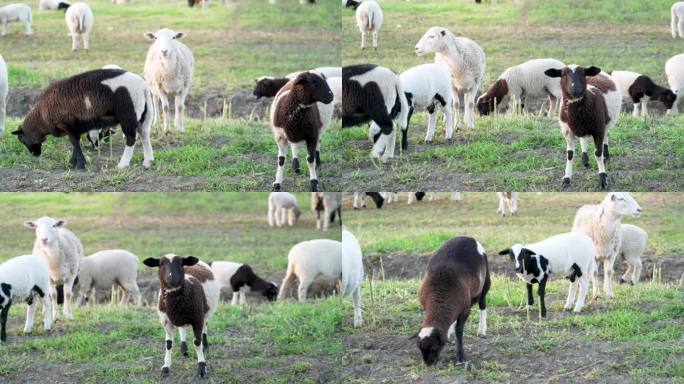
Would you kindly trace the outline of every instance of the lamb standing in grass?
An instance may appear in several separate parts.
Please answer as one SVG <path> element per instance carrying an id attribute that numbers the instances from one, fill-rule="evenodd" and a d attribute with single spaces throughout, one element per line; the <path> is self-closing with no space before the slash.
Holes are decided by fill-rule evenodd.
<path id="1" fill-rule="evenodd" d="M 673 113 L 678 113 L 678 105 L 681 99 L 679 96 L 684 94 L 684 54 L 679 54 L 667 60 L 665 67 L 669 88 L 677 95 L 677 99 L 674 102 L 670 111 Z"/>
<path id="2" fill-rule="evenodd" d="M 0 137 L 4 136 L 5 127 L 6 111 L 6 107 L 8 95 L 8 77 L 7 66 L 1 54 L 0 56 Z"/>
<path id="3" fill-rule="evenodd" d="M 278 300 L 284 300 L 290 283 L 295 277 L 299 280 L 298 295 L 299 302 L 305 302 L 307 298 L 307 293 L 309 286 L 313 283 L 316 278 L 321 277 L 329 279 L 339 279 L 342 269 L 342 242 L 326 239 L 315 239 L 317 240 L 304 241 L 297 244 L 292 248 L 288 254 L 288 265 L 285 278 L 283 280 L 278 296 Z"/>
<path id="4" fill-rule="evenodd" d="M 278 227 L 284 226 L 286 219 L 289 226 L 293 226 L 296 221 L 298 220 L 301 215 L 301 211 L 298 207 L 295 195 L 285 192 L 271 192 L 268 198 L 268 220 L 269 226 L 273 227 L 274 223 Z"/>
<path id="5" fill-rule="evenodd" d="M 680 1 L 673 4 L 671 8 L 671 33 L 673 38 L 684 38 L 684 2 Z"/>
<path id="6" fill-rule="evenodd" d="M 354 304 L 354 327 L 362 327 L 361 291 L 361 284 L 364 278 L 362 253 L 360 245 L 358 241 L 352 233 L 343 228 L 342 233 L 342 262 L 341 295 L 344 296 L 352 295 Z"/>
<path id="7" fill-rule="evenodd" d="M 3 36 L 8 34 L 7 25 L 10 22 L 20 22 L 24 24 L 25 30 L 25 34 L 29 36 L 33 34 L 31 27 L 32 21 L 32 15 L 31 8 L 25 4 L 11 4 L 0 8 L 0 24 L 2 24 L 2 31 L 1 35 Z"/>
<path id="8" fill-rule="evenodd" d="M 648 234 L 642 229 L 634 225 L 628 224 L 621 224 L 621 230 L 622 240 L 618 254 L 629 266 L 624 274 L 620 279 L 620 283 L 628 282 L 633 285 L 638 283 L 641 275 L 642 267 L 641 256 L 645 249 L 648 238 Z"/>
<path id="9" fill-rule="evenodd" d="M 140 305 L 141 295 L 137 283 L 137 272 L 139 261 L 137 256 L 125 250 L 103 250 L 95 253 L 83 259 L 78 277 L 79 293 L 76 303 L 77 306 L 88 301 L 94 289 L 108 289 L 114 286 L 120 287 L 124 292 L 120 304 L 127 304 L 132 297 L 133 301 L 136 305 Z"/>
<path id="10" fill-rule="evenodd" d="M 430 28 L 418 42 L 415 48 L 415 52 L 419 56 L 433 52 L 435 53 L 435 63 L 445 65 L 449 68 L 451 74 L 454 93 L 454 104 L 453 108 L 455 116 L 454 120 L 458 123 L 459 119 L 459 94 L 463 94 L 464 102 L 464 119 L 468 128 L 474 128 L 473 114 L 475 103 L 475 98 L 483 78 L 486 67 L 485 60 L 485 53 L 477 43 L 465 37 L 457 37 L 447 29 L 435 26 Z"/>
<path id="11" fill-rule="evenodd" d="M 505 217 L 507 213 L 514 216 L 517 212 L 518 192 L 496 192 L 499 199 L 499 203 L 497 213 Z"/>
<path id="12" fill-rule="evenodd" d="M 44 330 L 50 330 L 52 321 L 52 299 L 46 294 L 50 288 L 48 265 L 42 257 L 34 255 L 24 255 L 9 260 L 0 265 L 0 344 L 6 343 L 6 325 L 10 307 L 14 300 L 26 301 L 28 305 L 26 321 L 23 333 L 30 333 L 33 327 L 37 296 L 43 298 Z"/>
<path id="13" fill-rule="evenodd" d="M 616 85 L 625 102 L 633 103 L 633 116 L 638 117 L 641 111 L 641 116 L 647 116 L 647 105 L 649 100 L 659 101 L 664 104 L 668 114 L 677 98 L 677 95 L 669 89 L 660 86 L 654 83 L 650 77 L 635 72 L 627 71 L 613 71 L 610 75 L 611 79 Z"/>
<path id="14" fill-rule="evenodd" d="M 83 49 L 88 52 L 89 48 L 89 35 L 93 27 L 94 19 L 92 11 L 90 7 L 87 3 L 77 2 L 68 7 L 65 13 L 65 20 L 70 34 L 72 38 L 72 51 L 77 51 L 79 44 L 79 39 L 82 39 L 83 45 Z"/>
<path id="15" fill-rule="evenodd" d="M 246 293 L 251 292 L 260 293 L 263 297 L 269 301 L 274 301 L 278 294 L 278 285 L 273 282 L 267 281 L 258 276 L 249 265 L 240 263 L 221 261 L 216 261 L 209 264 L 216 279 L 221 289 L 226 288 L 230 288 L 233 294 L 232 298 L 231 305 L 243 305 L 247 303 L 246 298 Z"/>
<path id="16" fill-rule="evenodd" d="M 355 11 L 356 22 L 361 34 L 361 50 L 365 49 L 366 45 L 366 34 L 371 32 L 373 48 L 377 50 L 378 44 L 378 37 L 383 21 L 383 13 L 380 6 L 376 1 L 370 0 L 363 0 L 359 1 L 351 0 L 347 0 L 346 7 L 352 7 Z"/>

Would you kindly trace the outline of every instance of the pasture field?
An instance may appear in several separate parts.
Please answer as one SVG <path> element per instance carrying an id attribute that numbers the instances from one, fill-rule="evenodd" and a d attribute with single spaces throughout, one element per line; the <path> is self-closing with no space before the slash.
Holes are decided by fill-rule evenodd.
<path id="1" fill-rule="evenodd" d="M 369 63 L 381 65 L 400 73 L 413 66 L 435 60 L 433 53 L 417 58 L 413 48 L 430 26 L 443 26 L 458 36 L 466 36 L 480 44 L 486 55 L 486 73 L 479 92 L 484 91 L 507 68 L 533 58 L 553 57 L 568 64 L 595 65 L 606 71 L 631 70 L 648 75 L 658 84 L 667 86 L 664 70 L 665 60 L 684 51 L 684 41 L 672 39 L 669 27 L 671 1 L 612 0 L 599 2 L 587 0 L 569 2 L 560 0 L 500 0 L 495 7 L 485 0 L 481 5 L 469 0 L 437 0 L 408 2 L 401 0 L 384 0 L 381 5 L 385 16 L 377 50 L 359 50 L 360 36 L 352 10 L 343 11 L 342 65 Z M 475 129 L 469 130 L 461 123 L 452 143 L 445 140 L 444 119 L 440 113 L 434 143 L 424 144 L 428 113 L 414 113 L 409 130 L 409 150 L 378 169 L 370 162 L 366 126 L 346 130 L 344 138 L 355 144 L 345 147 L 342 159 L 343 188 L 363 190 L 443 190 L 492 191 L 508 188 L 530 191 L 560 191 L 565 161 L 565 143 L 556 120 L 538 116 L 536 103 L 527 116 L 475 116 Z M 623 113 L 609 136 L 612 157 L 607 164 L 610 189 L 638 191 L 678 191 L 684 184 L 684 119 L 680 116 L 664 116 L 652 102 L 650 109 L 655 115 L 648 118 L 634 118 Z M 592 191 L 597 189 L 597 165 L 590 154 L 591 169 L 585 170 L 576 158 L 574 175 L 569 191 Z"/>
<path id="2" fill-rule="evenodd" d="M 271 190 L 277 159 L 277 148 L 273 139 L 268 118 L 269 100 L 256 100 L 251 91 L 255 78 L 265 75 L 283 76 L 294 71 L 321 66 L 340 66 L 340 8 L 338 3 L 323 1 L 313 6 L 300 6 L 296 1 L 282 1 L 275 5 L 259 0 L 228 1 L 225 5 L 213 0 L 207 9 L 189 8 L 185 1 L 141 0 L 125 6 L 114 5 L 108 0 L 90 1 L 95 19 L 89 52 L 72 52 L 63 11 L 38 11 L 38 1 L 32 2 L 34 35 L 26 38 L 17 24 L 10 24 L 10 34 L 0 39 L 0 51 L 8 65 L 10 86 L 8 112 L 10 116 L 4 137 L 0 137 L 0 177 L 3 191 L 75 190 L 100 191 L 125 190 L 183 191 L 198 190 Z M 163 27 L 186 32 L 183 42 L 193 51 L 196 61 L 193 85 L 186 103 L 186 134 L 162 134 L 158 126 L 152 138 L 156 162 L 150 170 L 140 168 L 142 148 L 139 144 L 130 169 L 121 171 L 115 167 L 124 147 L 120 134 L 113 137 L 113 152 L 104 156 L 85 151 L 89 161 L 87 171 L 69 171 L 66 161 L 72 149 L 66 138 L 49 139 L 42 158 L 36 159 L 9 133 L 17 128 L 41 91 L 52 81 L 112 63 L 136 73 L 142 73 L 147 50 L 150 44 L 142 34 L 147 31 L 156 31 Z M 328 134 L 323 136 L 321 187 L 327 190 L 340 190 L 340 173 L 332 167 L 326 169 L 326 160 L 333 164 L 339 123 L 333 119 Z M 284 188 L 288 190 L 309 190 L 308 175 L 293 180 L 289 166 Z"/>
<path id="3" fill-rule="evenodd" d="M 21 222 L 47 215 L 68 219 L 67 227 L 73 230 L 83 243 L 87 255 L 101 249 L 126 248 L 143 259 L 171 252 L 183 255 L 191 254 L 205 261 L 228 260 L 249 263 L 262 277 L 281 283 L 287 264 L 287 252 L 296 242 L 316 238 L 340 239 L 339 225 L 326 232 L 315 231 L 315 217 L 309 210 L 309 193 L 296 195 L 303 213 L 295 227 L 269 229 L 266 218 L 267 193 L 230 194 L 218 193 L 144 193 L 64 194 L 38 193 L 34 194 L 0 194 L 0 211 L 3 218 L 0 239 L 0 262 L 14 256 L 31 252 L 34 236 L 32 231 L 23 227 Z M 101 305 L 74 309 L 75 321 L 58 320 L 49 334 L 42 330 L 42 314 L 38 318 L 32 336 L 21 335 L 26 308 L 24 303 L 12 307 L 8 324 L 8 344 L 0 347 L 0 381 L 10 383 L 74 383 L 158 383 L 163 358 L 164 334 L 155 309 L 158 286 L 156 272 L 140 263 L 138 282 L 145 301 L 142 307 Z M 209 323 L 208 382 L 225 383 L 263 382 L 275 383 L 339 381 L 338 357 L 342 354 L 341 325 L 343 313 L 337 296 L 299 304 L 292 300 L 268 304 L 253 299 L 248 307 L 236 308 L 223 301 Z M 196 357 L 184 358 L 174 350 L 172 372 L 166 383 L 185 383 L 193 381 L 196 370 Z"/>
<path id="4" fill-rule="evenodd" d="M 616 284 L 616 298 L 589 300 L 580 314 L 562 311 L 569 282 L 557 279 L 547 286 L 548 319 L 538 320 L 538 297 L 533 308 L 527 315 L 524 284 L 515 278 L 508 257 L 496 254 L 516 242 L 534 242 L 554 234 L 569 231 L 577 208 L 583 204 L 599 202 L 604 195 L 596 193 L 561 194 L 555 193 L 525 193 L 520 196 L 518 216 L 500 217 L 495 214 L 498 201 L 494 193 L 463 193 L 461 202 L 451 202 L 447 199 L 406 205 L 404 195 L 398 204 L 349 212 L 344 225 L 358 237 L 368 264 L 363 289 L 364 309 L 364 327 L 355 330 L 346 316 L 343 323 L 345 383 L 447 383 L 460 382 L 479 383 L 500 382 L 523 383 L 684 383 L 684 282 L 684 238 L 681 232 L 684 196 L 672 193 L 633 193 L 644 211 L 641 217 L 624 219 L 645 229 L 650 235 L 644 258 L 644 271 L 640 284 L 633 286 Z M 425 367 L 415 344 L 409 337 L 420 329 L 423 312 L 418 300 L 420 279 L 430 257 L 445 241 L 456 235 L 474 236 L 485 246 L 492 275 L 492 287 L 487 298 L 489 316 L 487 338 L 476 337 L 479 310 L 474 306 L 466 326 L 464 345 L 468 362 L 467 366 L 457 364 L 455 344 L 451 343 L 442 351 L 440 363 L 433 367 Z M 619 277 L 626 270 L 623 262 L 617 261 L 615 274 Z M 663 272 L 657 281 L 651 280 L 654 267 Z"/>

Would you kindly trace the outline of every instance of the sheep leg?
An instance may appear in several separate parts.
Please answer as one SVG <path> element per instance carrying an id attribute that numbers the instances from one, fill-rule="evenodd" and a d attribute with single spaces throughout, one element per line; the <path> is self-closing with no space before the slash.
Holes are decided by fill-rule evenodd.
<path id="1" fill-rule="evenodd" d="M 79 34 L 75 32 L 71 34 L 72 40 L 72 51 L 74 51 L 75 52 L 78 48 L 78 44 Z"/>
<path id="2" fill-rule="evenodd" d="M 207 338 L 207 324 L 205 319 L 205 321 L 202 333 L 202 340 L 204 351 L 206 352 L 208 349 L 209 344 Z"/>
<path id="3" fill-rule="evenodd" d="M 574 310 L 577 313 L 581 311 L 585 303 L 585 300 L 588 289 L 589 282 L 587 276 L 581 276 L 576 283 L 579 284 L 579 295 L 576 302 Z"/>
<path id="4" fill-rule="evenodd" d="M 642 100 L 641 107 L 642 108 L 641 115 L 645 117 L 647 116 L 648 112 L 647 108 L 648 104 L 648 100 Z"/>
<path id="5" fill-rule="evenodd" d="M 309 172 L 310 182 L 310 186 L 311 192 L 318 192 L 318 180 L 316 170 L 316 162 L 315 158 L 316 154 L 316 149 L 317 141 L 309 144 L 307 141 L 307 149 L 308 153 L 307 158 L 307 164 Z"/>
<path id="6" fill-rule="evenodd" d="M 331 212 L 329 208 L 329 207 L 326 206 L 324 209 L 323 229 L 323 231 L 327 231 L 330 225 L 331 220 L 332 216 L 331 215 L 335 213 L 333 212 Z"/>
<path id="7" fill-rule="evenodd" d="M 608 148 L 609 147 L 608 140 L 608 132 L 605 132 L 603 140 L 603 154 L 606 162 L 607 161 L 610 159 L 610 156 Z"/>
<path id="8" fill-rule="evenodd" d="M 547 310 L 546 311 L 545 300 L 545 287 L 547 279 L 546 275 L 539 283 L 538 289 L 538 293 L 540 301 L 540 314 L 542 318 L 546 318 Z"/>
<path id="9" fill-rule="evenodd" d="M 428 110 L 429 113 L 429 117 L 425 142 L 432 142 L 435 133 L 436 127 L 437 116 L 436 109 L 433 104 Z M 407 149 L 404 146 L 404 139 L 402 139 L 402 149 Z"/>
<path id="10" fill-rule="evenodd" d="M 365 48 L 366 42 L 365 44 L 366 36 L 366 31 L 365 33 L 362 29 L 361 34 L 361 49 L 364 50 Z"/>
<path id="11" fill-rule="evenodd" d="M 1 35 L 3 36 L 7 35 L 7 21 L 8 20 L 4 19 L 2 21 L 2 31 Z"/>
<path id="12" fill-rule="evenodd" d="M 634 117 L 638 117 L 639 115 L 639 108 L 641 103 L 638 101 L 634 101 L 633 105 L 633 109 L 632 116 Z"/>
<path id="13" fill-rule="evenodd" d="M 357 287 L 353 294 L 354 314 L 354 327 L 361 327 L 362 325 L 362 319 L 361 296 L 360 289 L 361 288 Z"/>
<path id="14" fill-rule="evenodd" d="M 445 116 L 446 124 L 445 131 L 447 140 L 452 140 L 453 138 L 453 134 L 454 130 L 453 125 L 453 106 L 449 103 L 445 103 L 443 106 Z"/>
<path id="15" fill-rule="evenodd" d="M 567 155 L 567 159 L 566 163 L 565 174 L 563 178 L 563 186 L 569 186 L 571 181 L 573 171 L 572 167 L 575 145 L 575 137 L 573 132 L 567 126 L 563 126 L 562 130 L 566 141 Z"/>
<path id="16" fill-rule="evenodd" d="M 75 280 L 75 276 L 68 281 L 64 285 L 64 298 L 63 313 L 66 319 L 73 320 L 72 303 L 73 291 L 73 287 Z"/>
<path id="17" fill-rule="evenodd" d="M 594 262 L 594 266 L 593 270 L 591 274 L 592 284 L 592 297 L 595 299 L 599 297 L 598 280 L 598 272 L 599 274 L 598 267 L 598 263 L 595 262 L 597 261 L 592 261 Z"/>
<path id="18" fill-rule="evenodd" d="M 296 174 L 300 174 L 300 164 L 298 158 L 298 147 L 297 143 L 290 143 L 290 145 L 292 156 L 292 168 L 294 173 Z"/>
<path id="19" fill-rule="evenodd" d="M 481 294 L 478 301 L 480 312 L 479 322 L 477 334 L 478 337 L 486 337 L 487 325 L 487 317 L 486 298 L 486 294 L 489 288 L 489 284 L 486 282 L 485 288 Z"/>
<path id="20" fill-rule="evenodd" d="M 378 34 L 379 34 L 377 30 L 375 30 L 372 32 L 373 48 L 376 49 L 378 48 Z"/>
<path id="21" fill-rule="evenodd" d="M 604 261 L 604 291 L 607 297 L 612 298 L 613 296 L 612 286 L 613 268 L 613 263 L 609 258 Z"/>
<path id="22" fill-rule="evenodd" d="M 453 119 L 454 129 L 456 130 L 458 129 L 458 125 L 460 122 L 460 98 L 458 92 L 456 88 L 453 88 L 452 111 L 453 109 Z"/>
<path id="23" fill-rule="evenodd" d="M 159 95 L 159 99 L 161 103 L 161 107 L 163 119 L 163 132 L 167 132 L 169 129 L 170 112 L 169 111 L 169 103 L 167 95 L 160 91 Z"/>
<path id="24" fill-rule="evenodd" d="M 672 37 L 676 39 L 677 37 L 677 29 L 678 25 L 677 18 L 674 16 L 672 16 L 671 19 L 671 31 Z"/>
<path id="25" fill-rule="evenodd" d="M 680 38 L 684 38 L 684 19 L 679 19 L 678 23 L 677 24 L 678 33 Z"/>
<path id="26" fill-rule="evenodd" d="M 33 34 L 30 21 L 26 20 L 24 23 L 25 31 L 25 33 L 27 36 L 31 36 Z"/>
<path id="27" fill-rule="evenodd" d="M 85 165 L 86 161 L 81 149 L 80 144 L 80 135 L 72 134 L 68 136 L 73 148 L 72 153 L 72 161 L 75 163 L 72 165 L 70 160 L 70 165 L 74 166 L 78 169 L 85 169 Z"/>
<path id="28" fill-rule="evenodd" d="M 143 167 L 145 168 L 149 168 L 154 160 L 154 156 L 150 138 L 150 129 L 149 124 L 145 129 L 145 127 L 141 130 L 140 135 L 142 140 L 143 148 L 143 156 L 144 154 Z"/>
<path id="29" fill-rule="evenodd" d="M 1 100 L 0 101 L 0 135 L 3 135 L 5 130 L 6 109 L 6 98 Z"/>
<path id="30" fill-rule="evenodd" d="M 233 293 L 232 299 L 231 301 L 231 305 L 238 305 L 239 292 L 234 290 Z"/>
<path id="31" fill-rule="evenodd" d="M 631 281 L 631 276 L 633 272 L 633 268 L 632 264 L 628 264 L 627 268 L 625 272 L 621 277 L 619 281 L 620 284 L 626 283 L 627 281 Z"/>
<path id="32" fill-rule="evenodd" d="M 179 330 L 180 342 L 180 348 L 181 354 L 185 357 L 189 357 L 189 355 L 187 343 L 187 327 L 179 327 L 178 330 Z"/>
<path id="33" fill-rule="evenodd" d="M 51 299 L 52 303 L 52 319 L 57 321 L 58 317 L 58 309 L 57 292 L 56 287 L 55 285 L 51 283 L 50 286 L 50 291 L 49 295 Z"/>
<path id="34" fill-rule="evenodd" d="M 203 324 L 198 325 L 193 325 L 194 341 L 195 348 L 197 356 L 198 366 L 198 374 L 201 378 L 205 378 L 207 375 L 207 367 L 204 355 L 204 350 L 202 336 L 203 332 Z"/>
<path id="35" fill-rule="evenodd" d="M 6 326 L 8 315 L 9 309 L 11 306 L 11 300 L 9 303 L 0 310 L 0 344 L 5 343 L 7 338 L 6 333 Z"/>
<path id="36" fill-rule="evenodd" d="M 133 156 L 136 138 L 134 129 L 131 134 L 131 132 L 124 128 L 122 123 L 122 129 L 124 132 L 126 143 L 123 153 L 117 168 L 125 168 L 129 166 L 131 158 Z"/>
<path id="37" fill-rule="evenodd" d="M 320 168 L 321 164 L 320 153 L 320 147 L 321 143 L 320 138 L 319 139 L 316 146 L 315 159 L 317 168 Z"/>
<path id="38" fill-rule="evenodd" d="M 548 115 L 546 115 L 550 118 L 553 118 L 555 115 L 555 111 L 557 103 L 557 99 L 555 96 L 551 95 L 549 95 L 548 98 L 549 102 L 549 106 Z"/>
<path id="39" fill-rule="evenodd" d="M 33 326 L 36 307 L 36 300 L 35 293 L 32 292 L 28 299 L 28 303 L 26 319 L 24 328 L 23 333 L 31 333 Z"/>
<path id="40" fill-rule="evenodd" d="M 577 287 L 579 283 L 578 279 L 576 279 L 576 281 L 570 283 L 569 290 L 565 306 L 564 307 L 565 310 L 570 310 L 572 307 L 574 303 L 577 292 Z"/>
<path id="41" fill-rule="evenodd" d="M 269 199 L 268 204 L 268 215 L 267 213 L 269 227 L 273 227 L 275 224 L 275 216 L 277 209 L 277 208 L 274 203 L 271 199 Z"/>
<path id="42" fill-rule="evenodd" d="M 607 175 L 605 167 L 605 158 L 603 152 L 604 148 L 603 147 L 603 137 L 597 136 L 594 137 L 595 149 L 595 157 L 598 165 L 599 171 L 599 183 L 598 185 L 599 189 L 603 190 L 607 188 Z"/>
<path id="43" fill-rule="evenodd" d="M 642 263 L 640 258 L 637 260 L 635 260 L 635 264 L 633 266 L 633 271 L 632 282 L 633 284 L 637 284 L 639 282 L 642 269 Z"/>
<path id="44" fill-rule="evenodd" d="M 175 120 L 176 130 L 179 132 L 184 132 L 185 130 L 184 128 L 183 117 L 185 109 L 185 101 L 187 92 L 186 90 L 175 96 L 174 100 L 175 104 Z"/>
<path id="45" fill-rule="evenodd" d="M 245 291 L 246 289 L 243 285 L 243 287 L 239 289 L 239 304 L 241 305 L 245 305 L 246 303 L 246 293 Z"/>
<path id="46" fill-rule="evenodd" d="M 589 163 L 588 150 L 588 137 L 581 137 L 579 138 L 581 149 L 582 154 L 581 157 L 582 165 L 586 168 L 590 167 Z"/>
<path id="47" fill-rule="evenodd" d="M 277 170 L 275 180 L 273 184 L 273 191 L 280 191 L 282 182 L 283 181 L 284 165 L 286 157 L 287 145 L 287 140 L 284 134 L 280 135 L 276 138 L 276 142 L 278 146 L 278 157 Z"/>
<path id="48" fill-rule="evenodd" d="M 84 49 L 87 52 L 89 49 L 89 35 L 87 32 L 82 34 L 82 37 Z"/>
<path id="49" fill-rule="evenodd" d="M 172 349 L 175 327 L 168 319 L 163 322 L 163 324 L 165 331 L 166 347 L 165 352 L 164 363 L 161 370 L 162 376 L 166 376 L 170 373 L 170 369 L 172 360 Z"/>
<path id="50" fill-rule="evenodd" d="M 285 296 L 288 290 L 290 282 L 291 282 L 294 277 L 294 271 L 288 265 L 288 270 L 281 284 L 281 287 L 278 293 L 277 300 L 281 300 L 285 299 Z"/>
<path id="51" fill-rule="evenodd" d="M 382 163 L 387 163 L 390 159 L 394 157 L 395 148 L 396 142 L 397 131 L 393 128 L 388 138 L 384 153 L 381 159 Z"/>
<path id="52" fill-rule="evenodd" d="M 474 122 L 473 118 L 474 104 L 475 97 L 474 93 L 477 91 L 471 91 L 464 94 L 464 119 L 466 124 L 468 128 L 474 128 Z"/>
<path id="53" fill-rule="evenodd" d="M 527 292 L 528 304 L 528 308 L 533 306 L 534 302 L 533 289 L 533 285 L 530 283 L 526 283 Z"/>
<path id="54" fill-rule="evenodd" d="M 307 293 L 309 286 L 313 283 L 313 279 L 309 277 L 305 277 L 300 279 L 300 283 L 298 289 L 298 299 L 300 303 L 306 302 L 307 298 Z"/>
<path id="55" fill-rule="evenodd" d="M 41 296 L 43 300 L 44 330 L 50 330 L 52 321 L 52 314 L 53 302 L 49 294 L 43 293 Z"/>
<path id="56" fill-rule="evenodd" d="M 466 359 L 463 347 L 463 341 L 464 325 L 469 313 L 469 309 L 465 310 L 458 318 L 456 325 L 457 349 L 457 358 L 459 363 L 465 363 Z"/>

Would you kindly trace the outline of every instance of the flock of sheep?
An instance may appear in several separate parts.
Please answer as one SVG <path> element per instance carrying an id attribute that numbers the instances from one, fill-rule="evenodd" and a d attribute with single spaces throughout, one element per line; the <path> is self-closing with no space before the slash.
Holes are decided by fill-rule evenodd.
<path id="1" fill-rule="evenodd" d="M 446 139 L 452 139 L 454 128 L 459 125 L 460 98 L 462 94 L 464 107 L 464 123 L 469 128 L 474 128 L 474 108 L 483 116 L 508 108 L 509 114 L 524 108 L 529 100 L 549 97 L 548 116 L 555 119 L 555 106 L 560 99 L 559 124 L 567 145 L 567 159 L 563 183 L 564 187 L 571 183 L 572 169 L 576 140 L 580 140 L 583 166 L 589 168 L 588 141 L 592 139 L 595 146 L 595 157 L 598 167 L 598 187 L 604 190 L 608 185 L 605 161 L 609 159 L 608 134 L 619 118 L 623 101 L 634 104 L 633 116 L 646 115 L 648 100 L 661 102 L 668 111 L 677 113 L 678 95 L 684 88 L 684 53 L 674 56 L 664 63 L 669 89 L 655 84 L 650 77 L 631 71 L 613 71 L 608 73 L 594 66 L 567 65 L 558 60 L 549 58 L 534 59 L 506 69 L 494 83 L 481 95 L 477 96 L 486 68 L 485 52 L 476 42 L 465 37 L 458 37 L 446 28 L 435 26 L 428 29 L 415 46 L 415 53 L 419 56 L 435 53 L 434 64 L 423 64 L 409 69 L 399 75 L 386 68 L 369 64 L 344 66 L 343 87 L 343 127 L 363 124 L 370 121 L 369 135 L 374 141 L 371 156 L 385 162 L 393 157 L 396 137 L 393 120 L 398 120 L 403 135 L 401 145 L 403 150 L 408 149 L 407 132 L 412 113 L 417 110 L 425 110 L 430 114 L 425 141 L 430 143 L 434 136 L 438 106 L 444 110 L 446 125 Z M 377 49 L 378 33 L 382 27 L 383 15 L 379 4 L 372 0 L 343 0 L 343 5 L 354 8 L 358 27 L 361 33 L 361 49 L 365 49 L 366 33 L 373 33 L 373 47 Z M 672 5 L 672 37 L 684 38 L 684 1 Z"/>

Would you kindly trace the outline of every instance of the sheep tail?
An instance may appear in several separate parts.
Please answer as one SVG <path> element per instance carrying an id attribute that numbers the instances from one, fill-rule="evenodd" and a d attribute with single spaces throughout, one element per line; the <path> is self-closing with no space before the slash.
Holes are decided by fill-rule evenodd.
<path id="1" fill-rule="evenodd" d="M 61 284 L 56 286 L 57 300 L 57 304 L 63 304 L 64 302 L 64 294 L 63 285 Z"/>
<path id="2" fill-rule="evenodd" d="M 373 22 L 374 12 L 372 9 L 368 14 L 367 19 L 368 17 L 368 29 L 371 30 L 373 29 Z"/>
<path id="3" fill-rule="evenodd" d="M 85 32 L 85 14 L 79 14 L 78 17 L 78 25 L 77 30 L 81 33 Z"/>
<path id="4" fill-rule="evenodd" d="M 400 102 L 401 107 L 399 115 L 399 123 L 402 130 L 407 129 L 408 125 L 407 121 L 409 112 L 409 106 L 400 80 L 397 75 L 396 87 L 396 91 Z"/>

